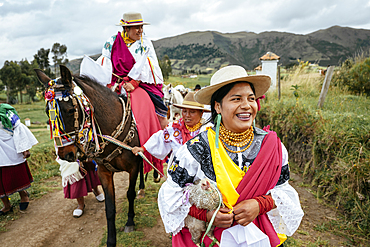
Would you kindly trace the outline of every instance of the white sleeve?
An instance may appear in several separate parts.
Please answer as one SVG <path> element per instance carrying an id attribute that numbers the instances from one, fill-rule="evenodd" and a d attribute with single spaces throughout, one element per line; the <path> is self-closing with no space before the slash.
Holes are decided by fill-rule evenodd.
<path id="1" fill-rule="evenodd" d="M 32 148 L 32 146 L 37 144 L 38 142 L 34 135 L 32 133 L 23 123 L 19 123 L 14 129 L 13 135 L 15 147 L 18 154 L 28 150 Z"/>
<path id="2" fill-rule="evenodd" d="M 167 180 L 163 183 L 159 191 L 158 196 L 158 206 L 166 232 L 168 233 L 172 232 L 175 236 L 185 225 L 184 220 L 188 214 L 191 206 L 189 202 L 185 203 L 185 198 L 183 198 L 183 189 L 177 183 L 173 181 L 171 176 L 168 176 Z M 194 181 L 205 177 L 203 173 L 200 168 L 200 165 L 193 157 L 189 152 L 185 144 L 178 150 L 176 160 L 168 169 L 173 169 L 173 170 L 178 168 L 185 169 L 189 176 L 194 176 Z"/>
<path id="3" fill-rule="evenodd" d="M 143 145 L 148 152 L 155 157 L 161 160 L 165 159 L 165 158 L 170 152 L 172 148 L 171 147 L 171 143 L 169 142 L 165 142 L 164 136 L 164 132 L 163 130 L 159 130 L 150 137 L 147 142 Z"/>
<path id="4" fill-rule="evenodd" d="M 270 210 L 272 211 L 267 212 L 268 217 L 274 228 L 277 233 L 284 234 L 291 236 L 298 228 L 303 217 L 304 213 L 301 207 L 298 194 L 294 188 L 286 181 L 285 183 L 276 186 L 266 194 L 271 194 L 277 208 Z M 282 143 L 282 152 L 283 166 L 288 165 L 288 154 L 286 148 Z"/>

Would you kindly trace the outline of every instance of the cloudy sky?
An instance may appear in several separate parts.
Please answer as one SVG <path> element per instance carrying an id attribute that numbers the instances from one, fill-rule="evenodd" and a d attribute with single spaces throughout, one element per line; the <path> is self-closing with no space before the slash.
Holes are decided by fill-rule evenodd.
<path id="1" fill-rule="evenodd" d="M 281 31 L 299 34 L 305 34 L 336 25 L 355 28 L 370 29 L 370 0 L 234 0 L 100 0 L 0 0 L 0 69 L 3 65 L 5 60 L 19 61 L 23 59 L 33 60 L 33 56 L 41 48 L 50 49 L 55 42 L 66 45 L 69 59 L 100 53 L 103 45 L 109 37 L 119 31 L 121 27 L 115 26 L 122 17 L 124 12 L 141 12 L 145 22 L 150 22 L 151 26 L 145 26 L 144 32 L 152 41 L 193 31 L 202 31 L 211 30 L 226 33 L 245 31 L 260 33 L 266 31 Z"/>

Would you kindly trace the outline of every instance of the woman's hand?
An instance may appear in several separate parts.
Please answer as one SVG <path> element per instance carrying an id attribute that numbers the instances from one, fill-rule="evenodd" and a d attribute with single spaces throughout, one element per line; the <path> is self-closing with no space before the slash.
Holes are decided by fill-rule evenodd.
<path id="1" fill-rule="evenodd" d="M 128 82 L 123 85 L 123 86 L 125 90 L 129 93 L 135 90 L 135 87 L 130 83 Z"/>
<path id="2" fill-rule="evenodd" d="M 255 219 L 259 214 L 259 204 L 257 200 L 253 199 L 249 199 L 241 202 L 234 206 L 234 216 L 235 222 L 243 226 L 247 225 Z"/>
<path id="3" fill-rule="evenodd" d="M 138 147 L 136 146 L 132 148 L 132 152 L 137 156 L 139 152 L 142 152 L 143 154 L 144 150 L 142 147 Z"/>
<path id="4" fill-rule="evenodd" d="M 23 152 L 22 151 L 23 157 L 24 159 L 25 157 L 25 159 L 29 157 L 30 157 L 30 152 L 31 151 L 27 150 Z"/>
<path id="5" fill-rule="evenodd" d="M 230 209 L 225 207 L 226 208 L 220 208 L 220 209 L 217 213 L 213 223 L 214 226 L 225 228 L 230 227 L 232 224 L 234 219 L 233 218 L 233 213 L 228 213 L 231 211 Z M 208 211 L 207 214 L 207 222 L 210 222 L 211 219 L 215 211 L 215 210 L 213 211 Z"/>

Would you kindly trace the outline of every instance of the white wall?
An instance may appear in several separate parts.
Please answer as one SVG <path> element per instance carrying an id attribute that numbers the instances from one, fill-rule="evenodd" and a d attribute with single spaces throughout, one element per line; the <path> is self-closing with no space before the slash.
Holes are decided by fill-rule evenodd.
<path id="1" fill-rule="evenodd" d="M 271 85 L 270 90 L 274 90 L 276 89 L 277 79 L 277 65 L 279 61 L 280 60 L 261 60 L 262 66 L 262 72 L 261 74 L 269 75 L 271 78 Z"/>

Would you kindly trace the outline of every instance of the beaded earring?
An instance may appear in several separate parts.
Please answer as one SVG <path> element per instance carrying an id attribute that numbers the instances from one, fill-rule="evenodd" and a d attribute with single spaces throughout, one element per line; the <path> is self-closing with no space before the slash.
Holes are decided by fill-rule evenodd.
<path id="1" fill-rule="evenodd" d="M 216 117 L 216 138 L 215 136 L 216 147 L 218 150 L 219 146 L 219 132 L 221 121 L 221 114 L 219 113 Z"/>

